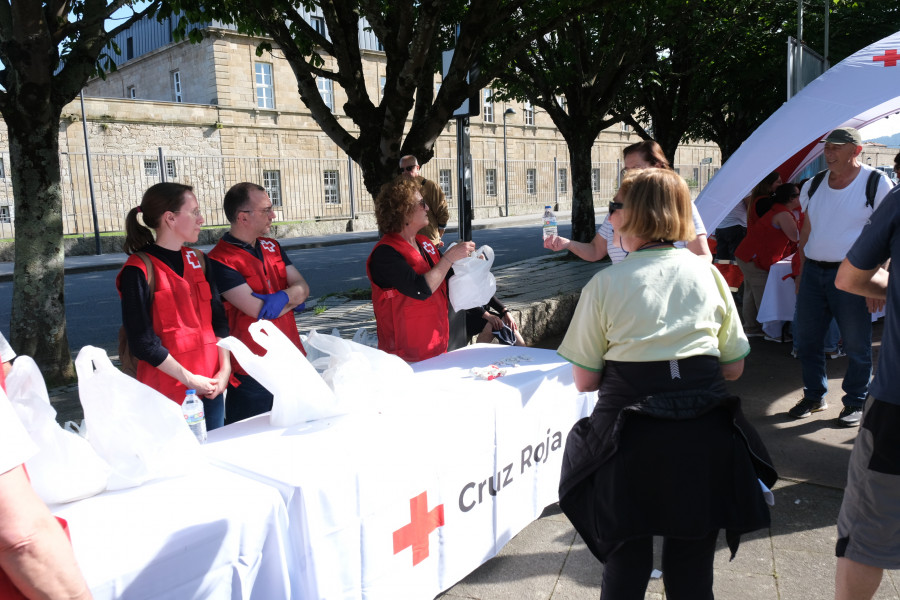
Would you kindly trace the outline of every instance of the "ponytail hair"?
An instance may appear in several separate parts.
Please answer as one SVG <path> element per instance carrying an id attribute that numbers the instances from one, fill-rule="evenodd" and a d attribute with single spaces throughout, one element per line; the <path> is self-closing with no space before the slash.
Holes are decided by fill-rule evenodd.
<path id="1" fill-rule="evenodd" d="M 124 244 L 124 251 L 129 255 L 142 249 L 156 240 L 152 231 L 159 228 L 163 215 L 167 212 L 177 212 L 184 205 L 184 194 L 193 190 L 192 186 L 169 182 L 152 185 L 144 194 L 140 205 L 130 210 L 126 217 L 125 226 L 126 236 Z M 138 212 L 142 214 L 143 226 L 137 219 Z"/>

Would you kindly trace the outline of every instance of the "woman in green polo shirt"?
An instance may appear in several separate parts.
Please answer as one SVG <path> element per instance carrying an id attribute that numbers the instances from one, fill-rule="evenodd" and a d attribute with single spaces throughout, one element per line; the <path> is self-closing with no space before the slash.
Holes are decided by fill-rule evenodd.
<path id="1" fill-rule="evenodd" d="M 727 284 L 714 266 L 671 242 L 694 238 L 690 194 L 686 183 L 673 171 L 651 168 L 638 175 L 621 201 L 611 205 L 611 221 L 629 255 L 620 263 L 598 272 L 584 288 L 570 327 L 557 353 L 572 363 L 575 382 L 580 391 L 600 390 L 594 414 L 576 424 L 567 440 L 560 487 L 560 505 L 594 554 L 605 564 L 601 598 L 643 599 L 653 565 L 652 536 L 663 536 L 662 571 L 668 599 L 712 599 L 713 558 L 719 529 L 724 529 L 732 553 L 736 552 L 740 534 L 769 526 L 769 512 L 758 478 L 771 487 L 777 477 L 762 443 L 741 412 L 739 399 L 728 394 L 724 380 L 739 378 L 749 346 Z"/>

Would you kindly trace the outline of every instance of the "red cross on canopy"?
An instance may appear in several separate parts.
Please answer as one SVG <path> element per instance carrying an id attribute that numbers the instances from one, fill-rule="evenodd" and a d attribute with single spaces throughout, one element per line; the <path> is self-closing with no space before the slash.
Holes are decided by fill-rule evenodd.
<path id="1" fill-rule="evenodd" d="M 897 66 L 900 56 L 897 49 L 892 49 L 886 51 L 884 55 L 880 56 L 874 56 L 872 61 L 882 61 L 885 67 L 890 67 Z"/>
<path id="2" fill-rule="evenodd" d="M 429 534 L 437 528 L 444 525 L 444 504 L 439 505 L 432 510 L 428 512 L 427 492 L 423 492 L 410 500 L 411 522 L 397 530 L 393 534 L 393 542 L 394 554 L 397 554 L 404 549 L 411 546 L 413 554 L 413 567 L 429 556 Z"/>

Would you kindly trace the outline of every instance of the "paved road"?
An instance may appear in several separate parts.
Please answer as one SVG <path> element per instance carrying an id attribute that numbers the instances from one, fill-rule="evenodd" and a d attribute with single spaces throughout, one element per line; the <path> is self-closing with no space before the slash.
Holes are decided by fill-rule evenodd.
<path id="1" fill-rule="evenodd" d="M 75 353 L 87 343 L 113 351 L 121 321 L 119 299 L 115 289 L 116 269 L 70 274 L 66 277 L 66 309 L 69 344 Z M 365 261 L 374 243 L 368 242 L 289 250 L 288 255 L 311 285 L 313 297 L 317 298 L 329 293 L 369 287 L 365 271 Z M 478 244 L 488 244 L 494 249 L 496 266 L 549 253 L 542 247 L 539 224 L 530 225 L 474 230 L 472 239 Z M 12 296 L 12 283 L 0 283 L 0 329 L 9 332 Z M 570 236 L 570 224 L 560 224 L 560 235 Z"/>

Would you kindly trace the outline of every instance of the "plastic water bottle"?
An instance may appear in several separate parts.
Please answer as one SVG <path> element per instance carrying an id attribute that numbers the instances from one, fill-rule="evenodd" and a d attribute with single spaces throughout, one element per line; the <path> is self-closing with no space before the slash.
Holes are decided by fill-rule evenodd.
<path id="1" fill-rule="evenodd" d="M 207 433 L 203 403 L 198 397 L 193 389 L 187 390 L 185 399 L 182 405 L 182 409 L 184 417 L 193 434 L 201 444 L 206 442 L 207 438 Z"/>
<path id="2" fill-rule="evenodd" d="M 549 237 L 558 235 L 557 218 L 550 205 L 547 205 L 543 215 L 543 239 L 547 239 Z"/>

